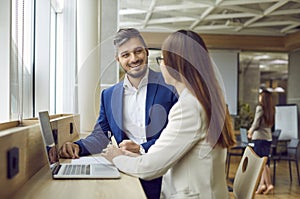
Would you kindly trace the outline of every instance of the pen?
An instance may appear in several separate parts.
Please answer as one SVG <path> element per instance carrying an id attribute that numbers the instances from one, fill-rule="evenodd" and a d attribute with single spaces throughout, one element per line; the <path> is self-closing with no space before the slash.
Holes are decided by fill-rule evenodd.
<path id="1" fill-rule="evenodd" d="M 111 139 L 112 145 L 118 148 L 118 145 L 116 141 L 114 136 L 111 136 Z"/>
<path id="2" fill-rule="evenodd" d="M 116 147 L 118 148 L 118 145 L 114 137 L 110 131 L 108 131 L 108 137 L 110 140 L 110 144 L 111 144 Z"/>

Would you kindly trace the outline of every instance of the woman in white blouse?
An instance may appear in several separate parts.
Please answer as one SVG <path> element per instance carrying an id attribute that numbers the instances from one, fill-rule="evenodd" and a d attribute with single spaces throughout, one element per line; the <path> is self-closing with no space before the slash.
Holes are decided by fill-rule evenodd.
<path id="1" fill-rule="evenodd" d="M 145 179 L 152 179 L 163 175 L 163 181 L 161 198 L 228 198 L 228 193 L 225 174 L 225 165 L 227 149 L 235 144 L 235 139 L 230 118 L 224 98 L 205 44 L 200 36 L 196 33 L 192 31 L 181 30 L 171 34 L 164 42 L 162 46 L 162 57 L 157 58 L 166 83 L 173 85 L 176 89 L 179 95 L 179 100 L 171 109 L 168 117 L 169 121 L 167 126 L 163 131 L 160 137 L 145 155 L 139 155 L 111 146 L 106 149 L 103 156 L 114 163 L 120 170 L 128 174 Z"/>

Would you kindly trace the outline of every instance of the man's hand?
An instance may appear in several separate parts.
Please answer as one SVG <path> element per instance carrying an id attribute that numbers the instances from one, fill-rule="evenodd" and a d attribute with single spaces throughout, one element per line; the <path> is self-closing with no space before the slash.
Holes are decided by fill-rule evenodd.
<path id="1" fill-rule="evenodd" d="M 53 146 L 53 148 L 52 146 L 48 152 L 49 159 L 51 164 L 52 164 L 58 161 L 57 151 L 55 146 Z"/>
<path id="2" fill-rule="evenodd" d="M 131 152 L 135 153 L 139 153 L 140 149 L 140 145 L 130 140 L 123 140 L 119 145 L 119 147 L 123 150 L 131 151 Z"/>
<path id="3" fill-rule="evenodd" d="M 73 143 L 74 142 L 67 142 L 65 143 L 64 143 L 59 152 L 59 156 L 61 157 L 68 158 L 73 158 L 71 159 L 79 158 L 79 147 L 78 145 Z"/>

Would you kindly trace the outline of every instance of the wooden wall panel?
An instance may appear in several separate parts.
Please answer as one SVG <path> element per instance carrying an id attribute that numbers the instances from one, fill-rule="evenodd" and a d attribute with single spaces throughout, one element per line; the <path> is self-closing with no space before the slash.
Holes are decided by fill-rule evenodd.
<path id="1" fill-rule="evenodd" d="M 0 167 L 1 172 L 0 173 L 0 198 L 6 198 L 8 197 L 17 190 L 30 178 L 40 169 L 47 163 L 47 161 L 42 138 L 40 131 L 39 125 L 33 125 L 31 126 L 18 127 L 14 127 L 4 130 L 0 131 L 0 158 L 1 162 Z M 19 170 L 18 174 L 11 179 L 7 178 L 7 151 L 11 149 L 16 146 L 19 150 Z"/>
<path id="2" fill-rule="evenodd" d="M 267 36 L 256 36 L 234 35 L 202 35 L 203 38 L 206 43 L 208 48 L 211 49 L 233 49 L 238 50 L 269 51 L 284 51 L 284 44 L 283 37 Z"/>
<path id="3" fill-rule="evenodd" d="M 57 114 L 53 115 L 50 115 L 50 119 L 51 125 L 53 130 L 57 130 L 57 134 L 58 138 L 57 139 L 58 143 L 58 147 L 59 149 L 62 145 L 62 144 L 68 141 L 74 141 L 80 138 L 80 115 L 76 114 L 75 115 L 71 114 Z M 33 123 L 38 123 L 38 118 L 32 118 L 25 122 L 31 121 L 29 122 Z M 71 134 L 70 131 L 71 133 L 70 125 L 72 123 L 73 130 Z"/>
<path id="4" fill-rule="evenodd" d="M 206 34 L 201 34 L 202 37 L 206 44 L 209 49 L 225 49 L 236 50 L 259 51 L 273 51 L 284 52 L 289 51 L 300 48 L 300 32 L 291 34 L 284 37 L 282 36 L 266 36 L 244 35 L 228 35 Z M 166 33 L 164 32 L 160 33 L 156 32 L 141 32 L 149 48 L 161 48 L 161 45 L 164 40 L 170 33 Z"/>
<path id="5" fill-rule="evenodd" d="M 80 138 L 79 133 L 80 135 L 80 119 L 79 115 L 68 115 L 70 116 L 65 116 L 51 119 L 52 128 L 55 129 L 57 129 L 58 139 L 58 148 L 60 148 L 65 142 L 70 141 L 74 141 L 79 139 Z M 71 124 L 73 129 L 72 131 L 71 126 Z"/>
<path id="6" fill-rule="evenodd" d="M 285 39 L 285 48 L 290 51 L 297 49 L 300 49 L 300 32 L 297 32 L 286 36 Z"/>

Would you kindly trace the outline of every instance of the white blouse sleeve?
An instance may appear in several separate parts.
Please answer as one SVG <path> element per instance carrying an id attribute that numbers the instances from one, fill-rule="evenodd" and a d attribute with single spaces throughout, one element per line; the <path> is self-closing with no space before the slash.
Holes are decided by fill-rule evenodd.
<path id="1" fill-rule="evenodd" d="M 155 144 L 151 146 L 148 152 L 144 155 L 138 157 L 118 156 L 113 159 L 114 164 L 118 167 L 118 169 L 124 172 L 137 177 L 148 180 L 159 177 L 166 173 L 168 169 L 174 165 L 178 161 L 201 139 L 205 139 L 206 128 L 205 115 L 198 100 L 190 94 L 191 95 L 186 95 L 175 104 L 170 111 L 169 116 L 169 122 L 167 126 L 162 132 L 160 137 Z"/>

